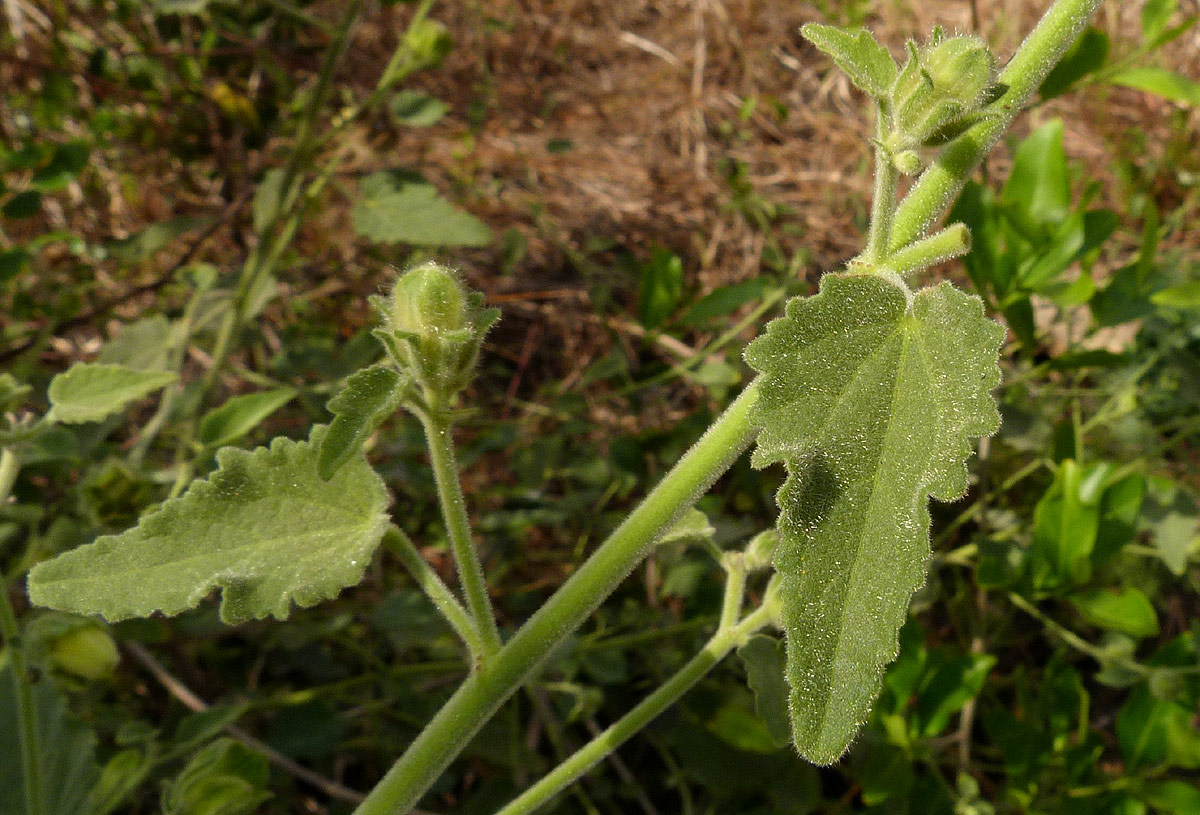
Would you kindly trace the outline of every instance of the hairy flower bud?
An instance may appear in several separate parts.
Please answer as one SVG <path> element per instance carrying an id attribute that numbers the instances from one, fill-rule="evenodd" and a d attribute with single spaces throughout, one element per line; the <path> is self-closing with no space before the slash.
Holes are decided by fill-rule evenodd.
<path id="1" fill-rule="evenodd" d="M 455 273 L 433 262 L 420 265 L 404 273 L 398 280 L 389 299 L 375 297 L 370 301 L 384 324 L 375 334 L 384 345 L 398 370 L 419 388 L 426 409 L 446 407 L 472 378 L 482 340 L 499 316 L 499 310 L 482 308 L 483 294 L 469 293 Z"/>
<path id="2" fill-rule="evenodd" d="M 923 166 L 920 156 L 917 151 L 909 149 L 901 152 L 894 155 L 892 159 L 893 166 L 904 175 L 914 175 L 920 172 Z"/>
<path id="3" fill-rule="evenodd" d="M 892 116 L 890 132 L 886 141 L 890 150 L 899 153 L 927 143 L 937 142 L 939 133 L 973 120 L 986 104 L 996 76 L 996 60 L 983 40 L 974 36 L 957 36 L 946 38 L 936 37 L 931 44 L 918 48 L 910 44 L 910 58 L 899 75 L 891 91 L 890 108 Z"/>
<path id="4" fill-rule="evenodd" d="M 391 314 L 394 327 L 398 330 L 420 335 L 458 330 L 468 326 L 467 296 L 463 285 L 451 271 L 435 263 L 426 263 L 403 274 L 396 283 L 391 296 Z"/>
<path id="5" fill-rule="evenodd" d="M 988 89 L 994 81 L 996 66 L 995 58 L 983 40 L 975 36 L 959 36 L 946 39 L 922 52 L 922 66 L 929 76 L 939 97 L 955 101 L 968 111 L 976 109 L 984 101 Z"/>

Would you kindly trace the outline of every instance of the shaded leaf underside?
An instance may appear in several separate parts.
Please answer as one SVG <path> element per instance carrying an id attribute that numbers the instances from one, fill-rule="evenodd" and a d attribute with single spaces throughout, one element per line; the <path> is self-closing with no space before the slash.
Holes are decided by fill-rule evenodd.
<path id="1" fill-rule="evenodd" d="M 346 463 L 329 481 L 318 476 L 316 448 L 325 429 L 317 427 L 308 443 L 276 438 L 270 447 L 249 452 L 228 447 L 218 452 L 218 469 L 206 480 L 196 482 L 181 496 L 144 515 L 137 526 L 119 535 L 110 535 L 34 567 L 28 580 L 32 602 L 76 613 L 101 615 L 112 621 L 159 612 L 172 616 L 198 604 L 216 587 L 222 590 L 221 617 L 228 623 L 269 616 L 286 618 L 292 602 L 307 607 L 359 581 L 386 527 L 387 492 L 382 482 L 361 456 Z"/>
<path id="2" fill-rule="evenodd" d="M 898 282 L 874 275 L 826 275 L 818 296 L 796 300 L 747 351 L 747 361 L 764 375 L 752 420 L 761 430 L 754 458 L 757 467 L 783 461 L 790 473 L 779 494 L 781 543 L 775 561 L 782 578 L 793 735 L 799 751 L 815 763 L 829 764 L 845 751 L 877 694 L 883 669 L 897 653 L 897 636 L 913 592 L 921 585 L 929 549 L 927 496 L 950 500 L 966 492 L 966 460 L 974 437 L 994 432 L 1000 422 L 990 391 L 999 383 L 998 352 L 1003 330 L 984 316 L 981 302 L 946 283 L 912 294 Z"/>

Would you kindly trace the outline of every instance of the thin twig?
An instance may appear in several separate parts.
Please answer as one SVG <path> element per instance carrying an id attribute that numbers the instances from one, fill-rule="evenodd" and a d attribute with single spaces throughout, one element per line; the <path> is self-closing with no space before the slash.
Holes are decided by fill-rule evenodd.
<path id="1" fill-rule="evenodd" d="M 332 798 L 357 804 L 366 798 L 363 794 L 325 777 L 280 753 L 235 725 L 226 725 L 223 731 L 247 747 L 262 754 L 272 763 L 288 774 L 320 790 Z M 210 706 L 194 692 L 173 675 L 141 644 L 127 641 L 123 646 L 167 691 L 170 695 L 191 711 L 198 713 L 208 710 Z"/>

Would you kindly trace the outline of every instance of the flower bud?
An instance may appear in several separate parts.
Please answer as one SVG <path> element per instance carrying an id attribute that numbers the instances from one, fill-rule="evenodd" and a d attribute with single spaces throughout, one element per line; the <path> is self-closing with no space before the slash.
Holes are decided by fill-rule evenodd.
<path id="1" fill-rule="evenodd" d="M 894 155 L 892 159 L 893 166 L 902 174 L 908 176 L 914 175 L 920 172 L 923 165 L 919 154 L 914 150 L 909 149 L 901 152 Z"/>
<path id="2" fill-rule="evenodd" d="M 443 409 L 471 380 L 483 338 L 499 316 L 499 310 L 482 308 L 483 294 L 468 292 L 455 273 L 433 262 L 420 265 L 404 273 L 395 284 L 390 299 L 371 297 L 372 306 L 380 316 L 383 326 L 374 333 L 384 345 L 397 369 L 423 392 L 424 409 Z"/>
<path id="3" fill-rule="evenodd" d="M 940 132 L 953 128 L 958 122 L 971 120 L 987 104 L 989 91 L 993 86 L 996 74 L 996 60 L 982 39 L 974 36 L 957 36 L 935 40 L 929 45 L 919 48 L 910 43 L 910 58 L 892 87 L 890 105 L 892 113 L 891 131 L 887 138 L 887 146 L 896 154 L 936 139 Z"/>
<path id="4" fill-rule="evenodd" d="M 464 288 L 456 276 L 444 267 L 434 263 L 427 263 L 410 270 L 400 277 L 392 292 L 391 303 L 393 326 L 398 330 L 420 335 L 434 334 L 462 329 L 468 326 L 467 297 Z"/>
<path id="5" fill-rule="evenodd" d="M 771 529 L 757 534 L 747 545 L 745 551 L 745 563 L 747 571 L 753 572 L 768 568 L 772 563 L 775 550 L 778 546 L 779 536 L 777 530 Z"/>
<path id="6" fill-rule="evenodd" d="M 979 107 L 994 79 L 996 68 L 995 59 L 987 45 L 980 38 L 973 36 L 950 37 L 922 52 L 922 66 L 929 76 L 939 97 L 960 103 L 965 111 L 971 112 Z"/>
<path id="7" fill-rule="evenodd" d="M 119 654 L 112 637 L 103 629 L 90 624 L 70 630 L 54 639 L 50 647 L 50 657 L 54 666 L 60 670 L 85 680 L 98 681 L 112 676 L 119 662 Z"/>

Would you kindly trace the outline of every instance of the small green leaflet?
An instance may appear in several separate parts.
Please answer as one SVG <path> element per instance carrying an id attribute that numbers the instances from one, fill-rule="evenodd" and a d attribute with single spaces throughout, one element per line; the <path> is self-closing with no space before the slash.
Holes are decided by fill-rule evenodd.
<path id="1" fill-rule="evenodd" d="M 79 363 L 52 379 L 47 393 L 52 408 L 46 417 L 50 420 L 70 424 L 99 421 L 123 409 L 126 405 L 174 382 L 177 378 L 176 373 L 165 371 L 144 371 L 113 364 Z"/>
<path id="2" fill-rule="evenodd" d="M 745 668 L 747 675 L 747 683 L 754 695 L 756 711 L 765 724 L 776 747 L 784 747 L 790 740 L 790 732 L 788 704 L 788 689 L 785 679 L 785 651 L 783 643 L 777 637 L 756 634 L 736 650 Z"/>
<path id="3" fill-rule="evenodd" d="M 404 382 L 396 371 L 386 366 L 376 365 L 356 372 L 349 377 L 344 388 L 328 402 L 327 409 L 335 415 L 320 445 L 318 470 L 322 479 L 329 480 L 344 463 L 359 453 L 365 440 L 385 418 L 396 410 L 401 400 Z"/>
<path id="4" fill-rule="evenodd" d="M 833 60 L 859 89 L 878 99 L 887 96 L 899 72 L 896 64 L 887 49 L 878 43 L 870 32 L 863 29 L 848 31 L 838 27 L 813 23 L 808 23 L 801 27 L 802 35 Z"/>
<path id="5" fill-rule="evenodd" d="M 297 392 L 293 387 L 283 387 L 233 397 L 220 406 L 208 412 L 199 423 L 197 439 L 209 449 L 231 444 L 250 432 L 273 413 L 294 398 Z"/>
<path id="6" fill-rule="evenodd" d="M 317 448 L 326 429 L 318 425 L 307 443 L 275 438 L 270 447 L 247 451 L 227 447 L 217 452 L 218 469 L 207 479 L 193 483 L 187 492 L 143 516 L 137 526 L 121 534 L 108 536 L 33 567 L 28 580 L 31 600 L 36 604 L 83 614 L 99 614 L 112 621 L 162 612 L 171 616 L 198 605 L 215 588 L 222 589 L 221 618 L 229 624 L 269 616 L 286 619 L 292 602 L 308 607 L 359 581 L 387 525 L 387 492 L 381 480 L 361 457 L 347 463 L 327 482 L 317 474 Z"/>
<path id="7" fill-rule="evenodd" d="M 877 695 L 883 669 L 897 654 L 897 639 L 912 593 L 921 585 L 929 549 L 927 496 L 948 500 L 964 494 L 972 438 L 996 431 L 1000 419 L 990 392 L 1000 381 L 997 357 L 1004 330 L 984 316 L 981 301 L 945 283 L 913 294 L 897 279 L 861 274 L 824 276 L 819 295 L 789 302 L 785 314 L 747 349 L 746 360 L 763 374 L 760 394 L 750 419 L 761 429 L 753 461 L 756 467 L 784 461 L 790 474 L 779 494 L 781 542 L 774 561 L 781 577 L 793 737 L 799 752 L 817 764 L 832 763 L 845 751 Z"/>

